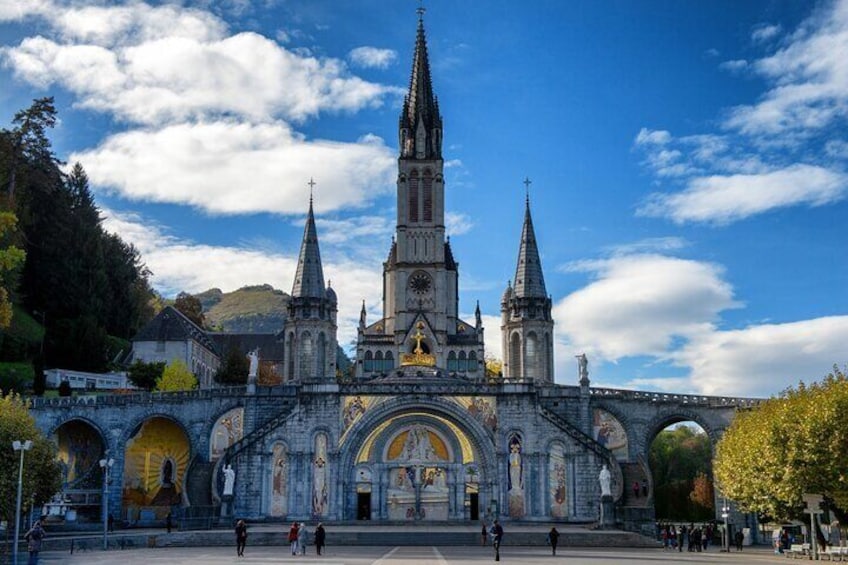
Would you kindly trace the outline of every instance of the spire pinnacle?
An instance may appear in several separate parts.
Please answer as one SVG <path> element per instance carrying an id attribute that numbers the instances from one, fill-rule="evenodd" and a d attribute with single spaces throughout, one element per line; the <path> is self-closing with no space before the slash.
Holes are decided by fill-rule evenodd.
<path id="1" fill-rule="evenodd" d="M 304 297 L 323 298 L 326 290 L 324 283 L 323 271 L 313 210 L 313 200 L 311 191 L 315 183 L 310 178 L 310 200 L 306 223 L 298 261 L 296 273 L 291 295 L 295 297 Z"/>
<path id="2" fill-rule="evenodd" d="M 409 87 L 404 103 L 399 122 L 399 140 L 401 157 L 420 159 L 441 159 L 442 133 L 442 119 L 439 111 L 437 99 L 433 92 L 426 38 L 423 20 L 425 9 L 420 5 L 417 10 L 418 18 L 416 41 Z"/>
<path id="3" fill-rule="evenodd" d="M 528 179 L 524 181 L 527 192 L 525 214 L 520 243 L 517 267 L 514 282 L 515 297 L 530 297 L 547 298 L 547 294 L 530 210 L 529 201 L 529 185 L 533 182 Z"/>

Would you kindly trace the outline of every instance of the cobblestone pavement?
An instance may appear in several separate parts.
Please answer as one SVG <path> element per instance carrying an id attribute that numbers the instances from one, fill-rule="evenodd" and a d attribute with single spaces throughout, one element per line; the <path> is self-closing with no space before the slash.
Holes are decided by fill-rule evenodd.
<path id="1" fill-rule="evenodd" d="M 477 565 L 495 562 L 491 547 L 434 547 L 430 546 L 406 547 L 378 547 L 368 546 L 329 548 L 325 555 L 317 556 L 311 546 L 307 556 L 291 556 L 288 547 L 248 547 L 244 558 L 235 557 L 235 547 L 191 548 L 167 548 L 105 551 L 99 550 L 70 554 L 54 552 L 43 553 L 40 561 L 42 565 L 66 564 L 105 565 L 172 565 L 187 564 L 210 565 L 236 564 L 331 565 Z M 632 550 L 579 548 L 561 549 L 556 557 L 552 557 L 548 548 L 518 547 L 505 546 L 501 552 L 501 564 L 537 565 L 559 563 L 601 565 L 625 564 L 629 565 L 689 563 L 695 564 L 786 563 L 786 559 L 765 549 L 752 549 L 737 553 L 721 553 L 717 551 L 702 553 L 665 552 L 660 549 L 636 549 Z"/>

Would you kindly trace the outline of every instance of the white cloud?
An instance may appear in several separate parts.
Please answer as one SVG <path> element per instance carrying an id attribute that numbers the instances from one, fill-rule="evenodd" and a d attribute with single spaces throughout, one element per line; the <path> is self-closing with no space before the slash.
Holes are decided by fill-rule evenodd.
<path id="1" fill-rule="evenodd" d="M 759 395 L 776 392 L 801 381 L 810 382 L 818 380 L 829 372 L 834 363 L 842 363 L 845 359 L 845 345 L 848 341 L 848 316 L 833 316 L 787 323 L 757 325 L 738 330 L 713 332 L 699 335 L 672 356 L 677 364 L 692 368 L 689 377 L 691 388 L 704 394 L 745 395 Z"/>
<path id="2" fill-rule="evenodd" d="M 637 145 L 645 145 L 649 144 L 658 145 L 663 145 L 669 142 L 672 138 L 670 132 L 663 130 L 652 130 L 642 127 L 633 142 Z"/>
<path id="3" fill-rule="evenodd" d="M 720 312 L 739 305 L 734 299 L 732 287 L 722 279 L 723 269 L 717 265 L 654 254 L 641 254 L 614 257 L 602 260 L 581 262 L 571 265 L 570 270 L 590 272 L 596 279 L 583 288 L 557 302 L 553 310 L 558 338 L 576 353 L 583 352 L 611 362 L 629 356 L 648 355 L 664 358 L 677 338 L 689 338 L 712 330 Z"/>
<path id="4" fill-rule="evenodd" d="M 347 206 L 357 206 L 388 189 L 393 178 L 394 154 L 373 136 L 360 143 L 344 143 L 321 140 L 306 141 L 283 122 L 256 124 L 218 121 L 206 123 L 172 125 L 158 130 L 136 130 L 110 136 L 96 148 L 72 154 L 69 161 L 81 161 L 93 185 L 115 192 L 131 200 L 177 203 L 186 204 L 213 214 L 228 214 L 262 212 L 303 213 L 307 204 L 306 182 L 312 176 L 317 181 L 316 209 L 322 211 L 334 210 Z"/>
<path id="5" fill-rule="evenodd" d="M 715 175 L 690 179 L 686 191 L 671 194 L 655 193 L 639 209 L 637 214 L 642 216 L 667 217 L 679 224 L 690 222 L 704 222 L 724 224 L 777 208 L 803 204 L 817 206 L 843 199 L 848 188 L 848 177 L 844 174 L 814 165 L 797 164 L 782 169 L 756 174 Z"/>
<path id="6" fill-rule="evenodd" d="M 644 254 L 656 252 L 666 252 L 679 250 L 688 246 L 689 244 L 684 238 L 672 236 L 667 237 L 660 237 L 648 238 L 634 242 L 612 246 L 610 250 L 613 255 L 625 255 Z"/>
<path id="7" fill-rule="evenodd" d="M 452 212 L 445 212 L 446 233 L 450 236 L 462 235 L 470 231 L 475 225 L 470 216 L 464 213 Z"/>
<path id="8" fill-rule="evenodd" d="M 349 244 L 354 240 L 359 239 L 366 240 L 369 244 L 378 246 L 388 251 L 388 241 L 395 228 L 393 219 L 385 216 L 367 216 L 359 215 L 351 218 L 337 219 L 324 217 L 317 220 L 320 228 L 319 239 L 322 246 L 326 244 L 330 245 Z"/>
<path id="9" fill-rule="evenodd" d="M 386 69 L 397 60 L 397 52 L 390 49 L 383 49 L 367 46 L 363 46 L 352 49 L 348 56 L 351 62 L 358 67 Z"/>
<path id="10" fill-rule="evenodd" d="M 753 43 L 764 43 L 776 37 L 783 30 L 780 24 L 770 24 L 764 23 L 756 26 L 753 30 L 751 36 Z"/>
<path id="11" fill-rule="evenodd" d="M 151 280 L 154 288 L 170 297 L 180 291 L 199 292 L 215 287 L 227 292 L 247 285 L 268 283 L 289 293 L 297 265 L 298 248 L 291 249 L 289 254 L 272 253 L 243 246 L 216 246 L 200 244 L 169 235 L 165 227 L 149 223 L 148 219 L 131 214 L 103 210 L 105 228 L 136 246 L 142 254 L 143 260 L 153 273 Z M 339 298 L 338 341 L 344 346 L 355 337 L 361 300 L 376 305 L 381 298 L 381 269 L 379 263 L 372 265 L 360 262 L 323 260 L 325 278 L 330 281 Z"/>
<path id="12" fill-rule="evenodd" d="M 821 130 L 837 119 L 844 119 L 848 113 L 848 53 L 848 0 L 835 0 L 802 24 L 788 43 L 772 55 L 755 61 L 753 65 L 756 71 L 771 81 L 773 85 L 757 104 L 735 107 L 725 125 L 749 135 L 776 134 L 784 132 L 809 135 L 808 130 Z"/>
<path id="13" fill-rule="evenodd" d="M 747 60 L 741 59 L 734 60 L 725 61 L 719 64 L 719 69 L 731 72 L 739 72 L 743 71 L 747 69 L 749 65 Z"/>

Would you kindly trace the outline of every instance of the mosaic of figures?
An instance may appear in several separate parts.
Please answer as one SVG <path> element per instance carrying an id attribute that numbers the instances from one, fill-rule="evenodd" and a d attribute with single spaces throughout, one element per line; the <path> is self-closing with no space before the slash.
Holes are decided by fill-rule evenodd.
<path id="1" fill-rule="evenodd" d="M 182 429 L 174 422 L 166 418 L 154 417 L 144 422 L 138 432 L 127 444 L 125 453 L 123 503 L 128 507 L 138 507 L 151 506 L 168 507 L 182 502 L 183 481 L 188 464 L 190 448 L 188 438 Z"/>
<path id="2" fill-rule="evenodd" d="M 566 462 L 563 444 L 556 443 L 552 445 L 549 456 L 548 483 L 548 488 L 550 500 L 550 516 L 557 518 L 565 518 L 568 516 L 566 483 Z"/>
<path id="3" fill-rule="evenodd" d="M 386 454 L 386 461 L 399 460 L 413 462 L 448 461 L 451 457 L 446 443 L 437 432 L 426 426 L 419 424 L 414 424 L 405 428 L 395 436 L 389 444 Z"/>
<path id="4" fill-rule="evenodd" d="M 523 460 L 523 449 L 521 436 L 517 434 L 512 434 L 508 441 L 509 452 L 508 457 L 508 515 L 516 519 L 525 515 L 525 498 L 524 485 Z"/>
<path id="5" fill-rule="evenodd" d="M 393 397 L 356 395 L 344 397 L 341 406 L 340 420 L 342 427 L 342 439 L 349 428 L 368 410 L 381 403 L 391 399 Z"/>
<path id="6" fill-rule="evenodd" d="M 72 489 L 90 489 L 100 487 L 100 480 L 99 461 L 103 453 L 104 448 L 102 440 L 97 432 L 87 423 L 80 421 L 70 421 L 60 427 L 57 431 L 55 439 L 58 447 L 57 458 L 62 471 L 63 483 L 63 490 Z"/>
<path id="7" fill-rule="evenodd" d="M 448 503 L 449 489 L 447 483 L 447 470 L 440 467 L 405 466 L 389 470 L 388 507 L 389 520 L 410 520 L 414 519 L 431 520 L 446 520 L 448 516 Z"/>
<path id="8" fill-rule="evenodd" d="M 222 415 L 216 422 L 212 430 L 210 440 L 210 461 L 217 461 L 228 448 L 243 437 L 243 408 L 235 408 Z"/>
<path id="9" fill-rule="evenodd" d="M 318 518 L 327 515 L 329 495 L 328 491 L 327 446 L 328 442 L 326 434 L 320 433 L 315 436 L 314 445 L 314 455 L 312 477 L 313 481 L 312 496 L 312 512 L 314 517 Z"/>
<path id="10" fill-rule="evenodd" d="M 497 409 L 495 397 L 477 396 L 457 396 L 450 399 L 462 406 L 476 421 L 493 431 L 497 428 Z"/>
<path id="11" fill-rule="evenodd" d="M 272 465 L 271 477 L 269 514 L 276 517 L 285 516 L 288 511 L 288 454 L 285 445 L 278 443 L 273 446 L 271 459 Z"/>
<path id="12" fill-rule="evenodd" d="M 593 414 L 593 436 L 597 442 L 611 451 L 617 460 L 624 461 L 628 459 L 628 442 L 626 432 L 621 423 L 610 413 L 602 409 L 594 409 Z"/>

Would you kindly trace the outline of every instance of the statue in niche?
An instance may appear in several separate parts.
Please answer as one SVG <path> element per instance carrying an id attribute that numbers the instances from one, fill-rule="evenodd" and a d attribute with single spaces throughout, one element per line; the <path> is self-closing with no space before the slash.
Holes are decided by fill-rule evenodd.
<path id="1" fill-rule="evenodd" d="M 223 496 L 232 496 L 233 494 L 236 475 L 235 471 L 232 469 L 231 465 L 227 464 L 224 470 L 224 479 Z"/>
<path id="2" fill-rule="evenodd" d="M 602 497 L 612 496 L 611 489 L 611 474 L 606 464 L 604 464 L 599 474 L 599 479 Z"/>

